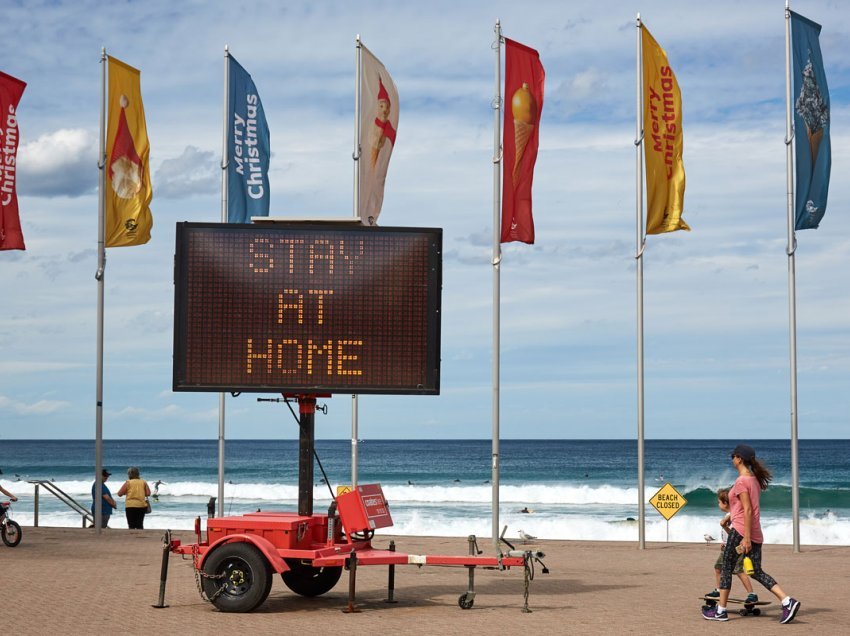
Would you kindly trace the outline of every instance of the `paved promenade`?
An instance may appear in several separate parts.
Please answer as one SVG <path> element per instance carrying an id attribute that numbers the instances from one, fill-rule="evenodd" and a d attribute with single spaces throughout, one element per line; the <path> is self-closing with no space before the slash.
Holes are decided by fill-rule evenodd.
<path id="1" fill-rule="evenodd" d="M 734 613 L 727 625 L 701 619 L 699 596 L 713 587 L 713 566 L 719 547 L 696 544 L 651 544 L 642 552 L 633 543 L 553 541 L 539 542 L 551 574 L 537 572 L 530 588 L 530 613 L 523 613 L 523 571 L 476 571 L 476 597 L 473 609 L 460 610 L 456 598 L 467 589 L 467 570 L 460 568 L 401 566 L 396 569 L 396 604 L 385 604 L 387 567 L 361 567 L 357 573 L 357 614 L 342 613 L 347 604 L 348 573 L 329 594 L 312 599 L 295 596 L 276 577 L 267 603 L 251 614 L 222 614 L 199 597 L 190 561 L 171 555 L 165 610 L 151 607 L 158 599 L 163 532 L 156 531 L 107 530 L 98 538 L 92 530 L 24 527 L 22 544 L 13 549 L 0 545 L 0 570 L 3 576 L 3 630 L 10 634 L 278 634 L 300 628 L 304 633 L 484 635 L 619 634 L 730 634 L 744 628 L 748 634 L 802 633 L 845 634 L 850 624 L 850 608 L 845 598 L 850 574 L 850 547 L 804 547 L 802 554 L 793 554 L 789 545 L 766 545 L 764 567 L 787 591 L 802 601 L 802 610 L 792 625 L 778 625 L 779 603 L 766 606 L 761 617 L 741 617 Z M 467 554 L 466 538 L 379 537 L 373 543 L 383 549 L 394 538 L 399 551 L 417 554 Z M 182 531 L 174 536 L 190 543 L 194 535 Z M 740 595 L 740 581 L 733 581 L 733 595 Z M 490 544 L 485 538 L 479 545 L 489 554 Z M 773 598 L 755 584 L 762 599 Z"/>

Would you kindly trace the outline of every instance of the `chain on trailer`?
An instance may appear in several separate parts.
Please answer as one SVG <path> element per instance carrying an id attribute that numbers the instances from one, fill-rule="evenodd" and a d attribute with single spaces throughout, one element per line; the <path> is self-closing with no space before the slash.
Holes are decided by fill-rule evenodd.
<path id="1" fill-rule="evenodd" d="M 200 553 L 198 544 L 193 544 L 192 549 L 192 558 L 195 582 L 201 599 L 212 604 L 226 589 L 228 584 L 223 583 L 217 587 L 216 592 L 209 598 L 203 588 L 202 579 L 219 580 L 226 578 L 226 571 L 219 574 L 209 574 L 203 571 L 199 566 L 199 561 Z"/>

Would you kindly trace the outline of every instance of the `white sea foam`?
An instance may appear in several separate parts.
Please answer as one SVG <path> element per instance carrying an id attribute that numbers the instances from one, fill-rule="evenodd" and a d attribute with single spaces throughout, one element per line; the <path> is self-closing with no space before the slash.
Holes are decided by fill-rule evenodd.
<path id="1" fill-rule="evenodd" d="M 633 505 L 637 500 L 637 489 L 606 485 L 593 487 L 589 486 L 558 484 L 530 484 L 519 486 L 502 484 L 500 488 L 500 501 L 506 504 L 537 505 L 545 504 L 560 505 L 608 504 L 621 505 Z M 476 504 L 490 501 L 492 488 L 489 484 L 440 486 L 438 485 L 384 485 L 383 490 L 389 502 L 397 504 L 435 503 L 463 503 Z M 298 485 L 259 483 L 237 483 L 227 482 L 224 487 L 226 499 L 240 501 L 276 501 L 285 502 L 298 501 Z M 159 495 L 163 497 L 190 497 L 207 498 L 218 495 L 218 486 L 215 482 L 186 481 L 164 484 L 159 487 Z M 91 483 L 80 481 L 57 481 L 56 486 L 73 497 L 86 502 L 90 496 Z M 327 486 L 321 484 L 314 487 L 314 499 L 329 503 L 330 495 Z M 656 491 L 655 486 L 645 489 L 647 499 Z M 114 494 L 118 487 L 116 484 L 109 484 Z"/>
<path id="2" fill-rule="evenodd" d="M 508 536 L 515 536 L 518 528 L 544 539 L 605 540 L 638 541 L 637 521 L 628 521 L 627 517 L 637 517 L 637 489 L 612 485 L 588 486 L 546 483 L 522 485 L 503 484 L 500 489 L 501 525 L 508 525 Z M 449 485 L 384 485 L 384 492 L 390 504 L 395 525 L 385 532 L 404 535 L 465 536 L 472 533 L 486 538 L 491 532 L 490 501 L 492 490 L 490 484 L 458 484 Z M 160 499 L 145 524 L 149 528 L 192 529 L 196 515 L 205 516 L 208 498 L 218 496 L 217 482 L 182 481 L 161 484 Z M 293 484 L 246 483 L 225 483 L 224 510 L 226 514 L 241 514 L 259 509 L 295 510 L 298 498 L 298 488 Z M 850 520 L 845 509 L 837 514 L 803 517 L 801 525 L 801 542 L 811 545 L 850 545 Z M 718 513 L 694 508 L 684 510 L 669 522 L 669 539 L 676 542 L 702 542 L 705 533 L 718 536 Z M 46 526 L 81 527 L 81 517 L 41 490 L 39 523 Z M 792 543 L 790 513 L 768 513 L 763 511 L 762 521 L 766 543 Z M 58 487 L 88 507 L 91 500 L 91 481 L 55 481 Z M 22 488 L 15 491 L 21 500 L 14 508 L 14 517 L 25 526 L 34 522 L 32 493 Z M 649 541 L 666 541 L 668 525 L 649 508 L 647 514 L 646 537 Z M 327 486 L 321 484 L 314 487 L 314 511 L 325 511 L 331 500 Z M 119 499 L 120 510 L 112 517 L 111 527 L 126 527 L 122 503 Z M 695 478 L 685 492 L 700 486 L 713 487 Z M 644 493 L 647 500 L 659 485 L 654 483 Z M 522 507 L 534 509 L 534 514 L 519 514 Z M 109 484 L 114 494 L 121 482 Z"/>
<path id="3" fill-rule="evenodd" d="M 638 541 L 638 522 L 624 519 L 612 520 L 593 515 L 569 514 L 530 514 L 508 513 L 501 516 L 501 524 L 509 526 L 505 537 L 515 541 L 519 528 L 542 539 L 619 541 Z M 393 509 L 394 526 L 380 531 L 379 534 L 462 537 L 472 534 L 482 537 L 490 537 L 491 521 L 488 510 L 481 509 L 465 515 L 454 515 L 451 507 L 408 507 Z M 805 545 L 847 545 L 850 534 L 850 519 L 831 513 L 823 517 L 808 516 L 801 519 L 801 542 Z M 683 512 L 669 521 L 669 541 L 703 543 L 703 535 L 709 533 L 718 536 L 717 516 L 688 515 Z M 155 506 L 153 514 L 146 517 L 145 528 L 153 529 L 192 530 L 196 515 L 201 513 L 201 505 L 195 511 Z M 791 519 L 762 516 L 765 544 L 790 544 L 792 540 Z M 40 513 L 40 526 L 81 527 L 81 517 L 69 510 Z M 667 523 L 657 515 L 647 516 L 646 541 L 663 543 L 667 537 Z M 31 507 L 18 505 L 13 517 L 26 528 L 34 522 Z M 122 510 L 112 516 L 110 528 L 128 527 Z M 252 511 L 251 507 L 234 505 L 229 512 L 234 515 Z"/>

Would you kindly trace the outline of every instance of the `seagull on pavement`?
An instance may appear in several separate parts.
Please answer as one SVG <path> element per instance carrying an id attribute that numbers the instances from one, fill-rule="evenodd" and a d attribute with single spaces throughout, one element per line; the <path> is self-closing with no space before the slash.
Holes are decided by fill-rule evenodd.
<path id="1" fill-rule="evenodd" d="M 526 533 L 521 529 L 518 530 L 518 535 L 523 542 L 526 543 L 537 538 L 537 537 Z"/>
<path id="2" fill-rule="evenodd" d="M 704 538 L 706 542 L 707 546 L 708 545 L 716 540 L 714 537 L 709 534 L 704 534 Z"/>

